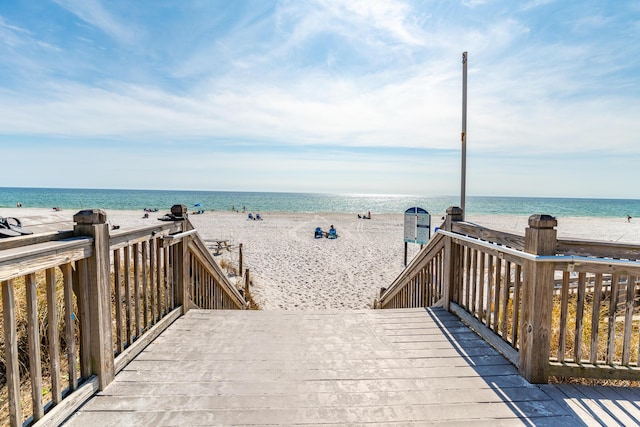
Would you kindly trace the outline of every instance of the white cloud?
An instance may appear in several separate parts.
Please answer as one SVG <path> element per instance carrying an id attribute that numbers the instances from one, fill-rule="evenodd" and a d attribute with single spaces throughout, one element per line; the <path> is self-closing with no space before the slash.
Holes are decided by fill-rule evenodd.
<path id="1" fill-rule="evenodd" d="M 135 32 L 130 28 L 130 24 L 126 24 L 118 21 L 103 5 L 99 0 L 53 0 L 59 5 L 75 15 L 82 20 L 96 27 L 112 38 L 120 42 L 131 43 L 135 40 Z"/>
<path id="2" fill-rule="evenodd" d="M 27 30 L 18 26 L 9 23 L 0 15 L 0 40 L 5 44 L 10 46 L 14 46 L 18 45 L 22 43 L 23 37 L 31 37 L 31 33 Z"/>
<path id="3" fill-rule="evenodd" d="M 151 159 L 176 162 L 190 182 L 197 182 L 196 169 L 213 167 L 216 162 L 242 163 L 261 179 L 232 178 L 247 190 L 258 181 L 268 187 L 270 173 L 277 177 L 278 190 L 295 181 L 319 191 L 315 183 L 322 170 L 345 181 L 346 171 L 352 170 L 361 186 L 401 186 L 396 182 L 406 182 L 404 167 L 424 181 L 457 174 L 456 162 L 443 154 L 459 149 L 461 121 L 461 51 L 469 50 L 469 105 L 468 130 L 470 154 L 484 167 L 496 168 L 494 180 L 508 173 L 499 170 L 500 161 L 509 163 L 511 173 L 524 170 L 522 181 L 509 178 L 502 184 L 478 177 L 472 185 L 506 191 L 535 178 L 534 165 L 544 169 L 547 157 L 568 159 L 589 152 L 633 157 L 639 155 L 636 135 L 640 134 L 638 80 L 633 55 L 638 49 L 632 34 L 609 32 L 620 23 L 618 16 L 601 17 L 588 13 L 569 17 L 574 22 L 601 28 L 596 37 L 569 25 L 557 29 L 558 35 L 538 23 L 547 8 L 527 11 L 490 1 L 420 5 L 407 1 L 283 1 L 272 14 L 269 8 L 247 12 L 232 8 L 228 25 L 221 14 L 213 24 L 207 21 L 203 9 L 185 9 L 184 22 L 171 15 L 167 23 L 145 22 L 140 11 L 132 14 L 109 3 L 58 1 L 61 5 L 118 42 L 99 41 L 104 51 L 80 42 L 76 53 L 66 45 L 45 59 L 38 49 L 22 49 L 52 40 L 92 38 L 93 30 L 82 24 L 62 36 L 39 40 L 37 28 L 17 19 L 0 18 L 0 48 L 21 53 L 0 58 L 0 64 L 22 79 L 19 85 L 0 84 L 0 142 L 16 136 L 55 141 L 56 146 L 87 140 L 101 146 L 117 140 L 131 153 L 147 149 L 150 141 L 155 143 Z M 169 22 L 171 30 L 165 37 L 130 51 L 122 58 L 110 54 L 123 51 L 118 43 L 131 42 L 141 34 L 158 32 Z M 391 155 L 397 151 L 426 149 L 434 157 L 427 160 Z M 189 143 L 188 157 L 155 150 Z M 247 146 L 248 153 L 228 153 L 228 146 Z M 282 155 L 283 145 L 296 153 L 296 157 Z M 547 175 L 561 176 L 556 162 Z M 38 73 L 23 72 L 29 60 Z M 308 179 L 292 180 L 291 176 L 308 172 Z M 113 68 L 99 68 L 108 61 L 115 61 Z M 528 7 L 540 6 L 548 2 L 529 2 Z M 335 153 L 335 147 L 344 147 L 345 153 Z M 487 166 L 487 156 L 498 159 Z M 122 153 L 106 157 L 116 161 Z M 374 174 L 384 170 L 384 180 Z"/>

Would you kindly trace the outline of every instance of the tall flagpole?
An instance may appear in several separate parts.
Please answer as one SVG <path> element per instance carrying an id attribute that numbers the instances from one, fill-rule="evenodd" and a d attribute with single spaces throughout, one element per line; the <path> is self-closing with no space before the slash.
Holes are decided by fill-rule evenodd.
<path id="1" fill-rule="evenodd" d="M 464 216 L 466 213 L 465 205 L 466 193 L 466 138 L 467 104 L 467 69 L 468 55 L 466 51 L 462 53 L 463 78 L 462 97 L 462 124 L 461 141 L 462 145 L 461 154 L 462 157 L 461 162 L 461 200 L 462 218 L 464 221 Z"/>

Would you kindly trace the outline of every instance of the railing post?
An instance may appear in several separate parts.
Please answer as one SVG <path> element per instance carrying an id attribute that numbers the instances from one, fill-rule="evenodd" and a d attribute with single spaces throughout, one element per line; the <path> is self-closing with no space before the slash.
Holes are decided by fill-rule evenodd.
<path id="1" fill-rule="evenodd" d="M 174 262 L 175 282 L 176 286 L 175 291 L 176 304 L 182 306 L 182 315 L 186 314 L 189 310 L 190 266 L 190 261 L 188 248 L 189 236 L 182 238 L 180 242 L 176 246 Z M 187 214 L 187 207 L 184 205 L 172 205 L 171 212 L 174 217 L 182 220 L 182 232 L 187 231 L 188 227 Z"/>
<path id="2" fill-rule="evenodd" d="M 89 328 L 85 332 L 89 334 L 89 357 L 91 365 L 91 372 L 99 376 L 99 386 L 102 391 L 114 378 L 114 356 L 111 313 L 110 255 L 109 250 L 109 231 L 106 213 L 101 210 L 83 210 L 74 215 L 73 219 L 75 223 L 74 232 L 75 236 L 89 236 L 94 238 L 94 254 L 86 260 L 87 283 L 84 284 L 88 296 L 87 300 L 88 306 L 84 312 L 88 318 Z"/>
<path id="3" fill-rule="evenodd" d="M 547 383 L 549 363 L 551 318 L 553 304 L 554 264 L 545 262 L 525 261 L 523 273 L 521 340 L 519 348 L 520 374 L 531 383 Z M 525 252 L 542 256 L 556 255 L 557 243 L 556 219 L 548 215 L 531 215 L 528 221 L 529 226 L 525 231 Z"/>
<path id="4" fill-rule="evenodd" d="M 447 237 L 444 249 L 444 276 L 442 294 L 442 304 L 443 308 L 449 311 L 452 298 L 455 286 L 459 283 L 460 271 L 462 263 L 458 256 L 457 245 L 453 243 L 452 239 Z M 443 226 L 444 230 L 451 232 L 453 223 L 463 220 L 463 210 L 458 207 L 450 207 L 446 209 L 446 214 L 445 222 Z"/>

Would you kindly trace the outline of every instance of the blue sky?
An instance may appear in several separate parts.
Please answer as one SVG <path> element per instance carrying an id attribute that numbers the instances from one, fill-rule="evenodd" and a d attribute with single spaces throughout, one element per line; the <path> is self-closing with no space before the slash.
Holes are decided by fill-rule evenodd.
<path id="1" fill-rule="evenodd" d="M 457 195 L 460 190 L 460 139 L 462 108 L 462 52 L 468 50 L 467 195 L 602 197 L 639 198 L 640 164 L 640 1 L 543 0 L 522 1 L 332 0 L 242 1 L 0 0 L 0 108 L 1 186 L 319 192 L 434 195 Z"/>

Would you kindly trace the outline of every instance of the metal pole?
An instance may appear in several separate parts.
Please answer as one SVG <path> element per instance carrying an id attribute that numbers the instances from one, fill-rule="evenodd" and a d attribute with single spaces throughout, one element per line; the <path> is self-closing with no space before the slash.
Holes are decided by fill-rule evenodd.
<path id="1" fill-rule="evenodd" d="M 405 240 L 404 245 L 404 267 L 408 266 L 407 265 L 407 256 L 408 248 L 408 244 Z"/>
<path id="2" fill-rule="evenodd" d="M 467 110 L 467 67 L 468 55 L 466 51 L 462 53 L 463 75 L 462 100 L 462 124 L 461 141 L 462 145 L 461 154 L 462 157 L 461 162 L 461 198 L 462 220 L 464 220 L 464 216 L 466 212 L 465 206 L 466 194 L 466 132 Z"/>

